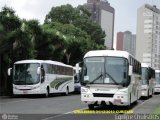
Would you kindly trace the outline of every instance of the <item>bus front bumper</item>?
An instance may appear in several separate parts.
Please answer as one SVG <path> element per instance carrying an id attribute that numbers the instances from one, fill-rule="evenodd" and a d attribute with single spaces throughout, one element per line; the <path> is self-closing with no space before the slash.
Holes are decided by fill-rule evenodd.
<path id="1" fill-rule="evenodd" d="M 155 93 L 160 93 L 160 87 L 155 87 L 154 90 Z"/>
<path id="2" fill-rule="evenodd" d="M 130 104 L 128 101 L 129 101 L 128 98 L 128 96 L 127 95 L 119 95 L 112 97 L 95 97 L 91 94 L 81 94 L 81 99 L 82 103 L 88 104 L 101 105 L 113 105 L 122 106 L 126 106 Z M 121 97 L 123 96 L 123 98 Z"/>
<path id="3" fill-rule="evenodd" d="M 32 89 L 15 89 L 14 87 L 13 92 L 13 94 L 16 95 L 25 95 L 38 94 L 45 94 L 45 91 L 41 90 L 40 88 Z"/>

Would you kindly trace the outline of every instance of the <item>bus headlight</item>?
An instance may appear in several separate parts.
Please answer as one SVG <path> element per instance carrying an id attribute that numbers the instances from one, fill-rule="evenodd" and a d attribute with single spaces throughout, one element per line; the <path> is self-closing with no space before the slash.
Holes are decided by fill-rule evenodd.
<path id="1" fill-rule="evenodd" d="M 124 96 L 117 96 L 117 98 L 124 98 Z"/>
<path id="2" fill-rule="evenodd" d="M 19 90 L 16 86 L 13 86 L 14 89 Z"/>
<path id="3" fill-rule="evenodd" d="M 32 87 L 32 89 L 36 89 L 40 87 L 41 86 L 34 86 L 36 87 Z"/>

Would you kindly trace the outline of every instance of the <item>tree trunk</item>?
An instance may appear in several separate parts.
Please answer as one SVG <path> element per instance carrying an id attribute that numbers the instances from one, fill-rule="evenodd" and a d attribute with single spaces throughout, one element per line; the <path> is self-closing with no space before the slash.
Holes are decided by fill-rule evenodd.
<path id="1" fill-rule="evenodd" d="M 67 60 L 67 64 L 69 64 L 70 60 L 71 53 L 68 54 L 66 53 Z"/>

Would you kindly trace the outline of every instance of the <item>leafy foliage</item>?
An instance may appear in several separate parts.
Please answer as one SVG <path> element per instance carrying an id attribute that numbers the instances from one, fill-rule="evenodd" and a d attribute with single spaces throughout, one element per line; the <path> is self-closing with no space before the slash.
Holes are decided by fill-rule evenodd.
<path id="1" fill-rule="evenodd" d="M 104 42 L 105 33 L 98 24 L 91 20 L 90 17 L 91 14 L 89 12 L 86 8 L 82 6 L 78 6 L 77 8 L 74 8 L 70 5 L 62 5 L 62 6 L 54 8 L 54 6 L 51 10 L 46 16 L 45 23 L 49 24 L 53 22 L 57 22 L 61 23 L 65 25 L 66 24 L 71 24 L 78 28 L 79 28 L 83 31 L 85 31 L 91 38 L 93 45 L 93 49 L 97 49 L 102 48 L 100 49 L 105 49 Z"/>
<path id="2" fill-rule="evenodd" d="M 76 54 L 77 54 L 76 52 L 79 51 L 80 57 L 77 58 L 81 59 L 80 58 L 82 59 L 82 54 L 83 56 L 85 52 L 87 52 L 91 47 L 91 43 L 92 45 L 90 37 L 86 32 L 81 30 L 81 29 L 76 27 L 72 24 L 65 24 L 54 22 L 55 23 L 45 24 L 44 27 L 46 29 L 50 28 L 51 29 L 55 28 L 57 30 L 56 32 L 59 37 L 61 38 L 63 38 L 55 43 L 54 41 L 56 47 L 55 47 L 56 49 L 54 50 L 58 49 L 62 51 L 60 52 L 64 55 L 63 58 L 63 62 L 70 64 L 69 63 L 75 64 L 75 62 L 70 62 L 70 58 Z M 75 50 L 76 47 L 76 51 Z"/>
<path id="3" fill-rule="evenodd" d="M 88 10 L 83 6 L 79 6 L 75 8 L 68 4 L 57 7 L 53 7 L 49 13 L 47 14 L 43 25 L 40 25 L 39 20 L 29 20 L 21 19 L 16 15 L 14 10 L 10 8 L 5 6 L 0 12 L 0 85 L 3 85 L 4 89 L 8 91 L 7 87 L 11 88 L 11 80 L 7 79 L 7 74 L 6 72 L 8 68 L 12 66 L 15 61 L 27 59 L 36 59 L 49 60 L 47 59 L 59 61 L 72 65 L 73 65 L 82 60 L 85 53 L 90 50 L 97 49 L 105 49 L 104 42 L 105 33 L 98 24 L 90 20 L 90 14 Z"/>

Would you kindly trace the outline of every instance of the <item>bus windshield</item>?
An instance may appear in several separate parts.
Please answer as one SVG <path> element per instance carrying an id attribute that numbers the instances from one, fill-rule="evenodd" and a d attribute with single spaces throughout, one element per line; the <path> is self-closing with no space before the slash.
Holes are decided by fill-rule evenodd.
<path id="1" fill-rule="evenodd" d="M 160 73 L 156 73 L 156 83 L 160 84 Z"/>
<path id="2" fill-rule="evenodd" d="M 147 85 L 148 84 L 147 80 L 148 82 L 147 78 L 148 80 L 148 71 L 146 67 L 142 67 L 142 85 Z"/>
<path id="3" fill-rule="evenodd" d="M 15 64 L 14 67 L 13 80 L 13 84 L 20 85 L 31 85 L 36 84 L 40 82 L 40 75 L 37 74 L 37 68 L 40 67 L 40 64 L 36 63 L 26 63 L 24 64 Z"/>
<path id="4" fill-rule="evenodd" d="M 128 70 L 127 65 L 128 67 L 128 63 L 127 59 L 118 57 L 91 57 L 89 58 L 85 58 L 84 63 L 83 76 L 84 74 L 84 82 L 91 84 L 113 84 L 120 85 L 127 84 L 127 76 Z"/>

